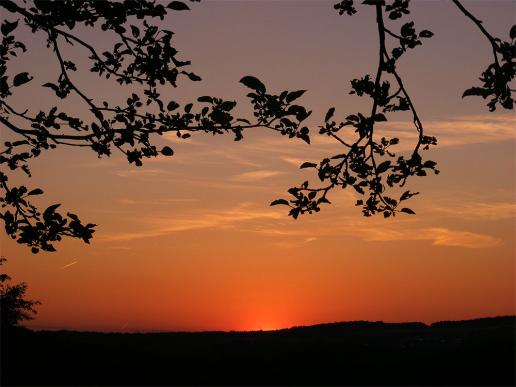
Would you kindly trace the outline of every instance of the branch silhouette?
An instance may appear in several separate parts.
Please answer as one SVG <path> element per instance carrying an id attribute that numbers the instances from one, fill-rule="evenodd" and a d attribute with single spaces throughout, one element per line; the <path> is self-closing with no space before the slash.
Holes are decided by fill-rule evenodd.
<path id="1" fill-rule="evenodd" d="M 413 210 L 405 206 L 403 202 L 420 193 L 406 190 L 395 199 L 390 192 L 406 186 L 408 179 L 414 176 L 426 176 L 429 170 L 439 174 L 435 161 L 423 159 L 419 152 L 437 144 L 437 138 L 425 134 L 424 127 L 396 65 L 402 55 L 422 44 L 422 40 L 433 37 L 432 31 L 422 30 L 417 33 L 413 22 L 405 22 L 397 34 L 385 26 L 384 13 L 393 21 L 410 14 L 409 0 L 395 0 L 391 2 L 380 0 L 364 0 L 362 4 L 375 7 L 379 46 L 378 55 L 379 64 L 373 81 L 368 73 L 363 78 L 351 80 L 352 94 L 371 97 L 372 107 L 370 114 L 357 113 L 347 116 L 345 121 L 337 122 L 331 120 L 336 108 L 329 109 L 319 133 L 332 137 L 346 148 L 347 152 L 325 158 L 318 163 L 305 162 L 299 168 L 315 168 L 319 181 L 327 184 L 316 188 L 307 181 L 288 190 L 293 198 L 275 200 L 270 205 L 286 205 L 290 207 L 289 215 L 296 219 L 300 214 L 318 212 L 321 204 L 329 204 L 328 193 L 336 187 L 346 188 L 350 186 L 364 198 L 357 201 L 356 205 L 361 206 L 364 216 L 370 216 L 381 212 L 385 218 L 401 213 L 416 214 Z M 494 111 L 497 102 L 507 109 L 513 109 L 513 101 L 509 84 L 514 78 L 516 72 L 515 51 L 516 25 L 510 32 L 512 43 L 504 42 L 492 37 L 472 15 L 456 0 L 452 0 L 463 12 L 477 24 L 493 46 L 495 61 L 483 74 L 480 79 L 484 82 L 483 88 L 474 87 L 465 91 L 464 95 L 494 96 L 488 105 L 490 111 Z M 410 110 L 418 139 L 410 157 L 396 156 L 391 147 L 399 143 L 399 139 L 382 137 L 379 141 L 375 139 L 375 129 L 388 119 L 385 114 Z M 341 15 L 346 14 L 351 16 L 357 13 L 353 0 L 344 0 L 333 6 Z M 388 54 L 386 47 L 386 34 L 394 39 L 398 45 Z M 353 128 L 357 139 L 353 142 L 345 141 L 340 134 L 350 135 L 348 127 Z M 384 74 L 393 77 L 398 89 L 391 93 L 391 82 L 384 80 Z M 498 63 L 497 53 L 501 53 L 504 63 L 501 67 Z"/>
<path id="2" fill-rule="evenodd" d="M 90 148 L 98 157 L 108 157 L 114 152 L 121 152 L 130 163 L 141 166 L 146 159 L 175 154 L 169 145 L 159 149 L 155 144 L 156 137 L 173 131 L 181 140 L 200 133 L 216 135 L 230 134 L 239 142 L 247 130 L 266 129 L 310 143 L 310 130 L 303 122 L 312 114 L 306 107 L 295 104 L 306 90 L 270 93 L 264 83 L 252 75 L 245 76 L 239 81 L 251 91 L 247 94 L 253 109 L 252 119 L 236 117 L 234 111 L 237 101 L 202 95 L 195 101 L 181 105 L 175 101 L 162 99 L 161 90 L 165 87 L 178 87 L 178 80 L 197 82 L 202 78 L 188 69 L 190 61 L 181 59 L 173 41 L 173 32 L 159 28 L 150 22 L 155 18 L 163 19 L 170 12 L 182 12 L 190 9 L 185 1 L 172 1 L 167 6 L 148 0 L 118 2 L 104 1 L 28 1 L 23 4 L 5 0 L 0 3 L 6 15 L 15 16 L 16 20 L 4 20 L 1 25 L 2 40 L 0 50 L 0 125 L 16 137 L 17 141 L 6 141 L 0 155 L 0 164 L 5 164 L 10 171 L 21 170 L 30 177 L 29 163 L 45 152 L 60 147 Z M 394 199 L 394 193 L 406 185 L 413 176 L 425 176 L 430 171 L 438 172 L 435 161 L 423 159 L 421 153 L 437 143 L 436 138 L 425 134 L 424 127 L 396 65 L 400 57 L 434 35 L 426 29 L 417 33 L 413 22 L 403 23 L 398 32 L 385 24 L 385 14 L 393 22 L 409 14 L 409 0 L 365 0 L 363 6 L 375 6 L 378 35 L 378 66 L 375 74 L 352 80 L 350 93 L 371 98 L 371 110 L 366 113 L 357 112 L 338 122 L 334 121 L 335 107 L 329 109 L 319 130 L 320 135 L 331 137 L 343 147 L 343 153 L 326 158 L 318 163 L 303 162 L 301 168 L 314 168 L 323 186 L 311 186 L 308 181 L 288 190 L 292 198 L 274 200 L 271 205 L 287 205 L 293 219 L 304 213 L 319 212 L 321 204 L 329 203 L 329 194 L 335 187 L 351 187 L 365 198 L 356 202 L 366 217 L 382 212 L 386 218 L 401 213 L 414 214 L 413 210 L 401 204 L 419 193 L 406 190 Z M 65 237 L 78 238 L 89 244 L 95 230 L 95 224 L 82 222 L 75 213 L 58 213 L 59 204 L 54 204 L 41 211 L 28 200 L 43 193 L 43 189 L 9 185 L 8 172 L 1 171 L 0 177 L 2 212 L 6 233 L 36 253 L 40 250 L 55 251 L 54 243 Z M 43 84 L 55 97 L 56 105 L 47 110 L 34 111 L 13 105 L 10 97 L 33 81 L 34 76 L 27 72 L 13 73 L 9 61 L 29 50 L 17 37 L 20 20 L 35 34 L 42 34 L 46 39 L 48 51 L 56 58 L 55 78 Z M 463 95 L 491 96 L 488 106 L 492 112 L 498 103 L 506 109 L 512 109 L 513 101 L 509 84 L 515 76 L 514 50 L 515 26 L 510 32 L 512 44 L 490 36 L 480 22 L 457 1 L 452 0 L 467 17 L 474 21 L 492 45 L 495 61 L 482 75 L 483 87 L 467 89 Z M 90 64 L 89 72 L 122 86 L 133 85 L 134 89 L 121 105 L 87 95 L 77 81 L 78 65 L 68 58 L 67 50 L 76 45 L 86 54 Z M 375 132 L 391 113 L 409 111 L 418 137 L 409 158 L 393 152 L 399 138 L 379 138 Z M 111 49 L 102 52 L 77 33 L 77 26 L 96 28 L 117 39 Z M 60 107 L 58 103 L 72 96 L 80 100 L 86 113 L 78 116 Z M 333 6 L 341 14 L 353 15 L 357 12 L 353 0 L 344 0 Z M 392 39 L 397 45 L 391 52 L 387 51 L 386 39 Z M 140 21 L 132 25 L 133 18 Z"/>

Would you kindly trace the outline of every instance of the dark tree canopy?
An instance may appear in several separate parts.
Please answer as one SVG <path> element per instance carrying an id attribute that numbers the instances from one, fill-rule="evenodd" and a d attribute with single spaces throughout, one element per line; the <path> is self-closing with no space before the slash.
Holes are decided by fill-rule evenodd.
<path id="1" fill-rule="evenodd" d="M 18 139 L 4 143 L 0 156 L 0 163 L 12 171 L 21 170 L 30 176 L 29 164 L 43 152 L 62 147 L 88 147 L 99 157 L 109 157 L 113 151 L 123 153 L 129 162 L 139 166 L 148 158 L 173 155 L 173 149 L 167 146 L 157 149 L 154 138 L 168 132 L 175 132 L 182 140 L 200 132 L 214 135 L 230 134 L 239 142 L 247 129 L 264 128 L 310 143 L 309 128 L 303 123 L 312 112 L 295 103 L 306 90 L 272 92 L 256 77 L 246 75 L 239 81 L 250 90 L 248 95 L 254 111 L 252 119 L 234 117 L 235 101 L 209 96 L 200 96 L 195 103 L 180 104 L 172 100 L 164 100 L 160 94 L 165 87 L 178 87 L 180 80 L 198 82 L 202 78 L 187 69 L 191 62 L 182 58 L 174 47 L 173 32 L 153 25 L 153 19 L 164 19 L 168 12 L 178 13 L 190 10 L 187 2 L 173 1 L 167 4 L 149 0 L 85 1 L 2 0 L 0 4 L 2 15 L 0 57 L 0 126 Z M 366 217 L 380 213 L 386 218 L 400 213 L 415 214 L 403 204 L 417 193 L 405 188 L 412 176 L 426 176 L 428 172 L 438 173 L 435 161 L 423 159 L 422 152 L 437 144 L 437 138 L 427 134 L 397 67 L 398 59 L 433 36 L 431 31 L 417 28 L 408 18 L 410 14 L 409 0 L 365 0 L 363 6 L 375 7 L 378 39 L 378 61 L 375 73 L 351 80 L 351 94 L 372 99 L 370 111 L 349 113 L 343 120 L 335 118 L 335 107 L 330 107 L 317 134 L 331 137 L 342 146 L 342 153 L 326 157 L 318 163 L 304 163 L 299 167 L 314 169 L 321 185 L 313 186 L 307 181 L 288 190 L 291 198 L 274 200 L 270 205 L 287 205 L 293 219 L 304 213 L 319 212 L 321 204 L 330 203 L 329 194 L 335 187 L 352 188 L 364 197 L 356 202 Z M 3 192 L 1 217 L 4 221 L 6 233 L 19 242 L 30 246 L 33 252 L 56 250 L 53 244 L 65 236 L 80 238 L 87 243 L 93 236 L 95 224 L 85 224 L 73 213 L 58 213 L 59 204 L 52 205 L 41 211 L 29 201 L 29 197 L 43 194 L 42 189 L 10 186 L 7 171 L 1 171 L 0 182 Z M 476 24 L 493 49 L 493 62 L 480 76 L 481 85 L 465 90 L 464 96 L 480 96 L 488 100 L 487 107 L 493 112 L 498 106 L 512 110 L 514 101 L 510 84 L 516 74 L 515 49 L 516 27 L 512 27 L 509 42 L 492 37 L 477 19 L 456 0 L 451 0 L 467 18 Z M 46 39 L 48 50 L 56 59 L 55 78 L 36 85 L 33 74 L 17 71 L 8 64 L 15 57 L 23 55 L 30 48 L 16 36 L 22 23 Z M 410 155 L 395 154 L 398 138 L 378 138 L 374 130 L 400 110 L 410 113 L 418 137 Z M 133 85 L 134 89 L 121 106 L 87 94 L 76 84 L 76 73 L 86 70 L 117 85 Z M 55 105 L 47 111 L 37 111 L 25 106 L 12 106 L 10 96 L 29 87 L 47 87 L 54 95 Z M 109 51 L 101 52 L 77 33 L 79 26 L 98 29 L 117 41 Z M 80 99 L 89 113 L 78 117 L 60 106 L 60 102 L 73 95 Z M 88 69 L 78 67 L 66 54 L 70 45 L 79 46 L 90 62 Z M 338 14 L 354 15 L 358 8 L 353 0 L 345 0 L 333 5 Z M 350 134 L 354 135 L 354 141 L 344 140 Z"/>
<path id="2" fill-rule="evenodd" d="M 27 284 L 23 282 L 15 285 L 10 285 L 6 283 L 12 278 L 6 274 L 0 272 L 0 315 L 1 317 L 0 324 L 3 328 L 17 326 L 22 322 L 33 319 L 33 314 L 37 313 L 34 307 L 41 303 L 38 301 L 24 299 L 27 288 Z M 0 266 L 2 266 L 6 261 L 5 257 L 0 257 Z"/>

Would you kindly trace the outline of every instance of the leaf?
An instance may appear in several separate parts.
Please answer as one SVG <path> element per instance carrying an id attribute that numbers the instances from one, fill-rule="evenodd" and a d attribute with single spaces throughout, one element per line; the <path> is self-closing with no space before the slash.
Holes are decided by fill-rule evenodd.
<path id="1" fill-rule="evenodd" d="M 407 37 L 414 33 L 414 22 L 407 22 L 409 23 L 405 23 L 401 28 L 400 32 L 402 37 Z"/>
<path id="2" fill-rule="evenodd" d="M 293 217 L 295 219 L 297 219 L 299 215 L 300 211 L 300 209 L 298 208 L 292 208 L 289 213 L 289 215 Z"/>
<path id="3" fill-rule="evenodd" d="M 136 26 L 132 25 L 130 26 L 131 28 L 133 37 L 135 38 L 139 37 L 140 33 L 140 31 Z"/>
<path id="4" fill-rule="evenodd" d="M 358 185 L 352 185 L 355 190 L 359 193 L 363 195 L 365 193 L 363 189 Z"/>
<path id="5" fill-rule="evenodd" d="M 297 197 L 297 195 L 299 191 L 299 189 L 295 187 L 288 189 L 288 191 L 286 191 L 292 195 Z"/>
<path id="6" fill-rule="evenodd" d="M 94 122 L 92 122 L 91 127 L 93 132 L 96 137 L 99 137 L 101 134 L 100 127 Z"/>
<path id="7" fill-rule="evenodd" d="M 512 39 L 516 39 L 516 25 L 513 25 L 510 30 L 510 38 Z"/>
<path id="8" fill-rule="evenodd" d="M 236 128 L 232 130 L 235 135 L 234 141 L 239 141 L 243 139 L 242 130 L 241 128 Z"/>
<path id="9" fill-rule="evenodd" d="M 14 77 L 13 84 L 16 87 L 26 83 L 32 80 L 33 78 L 28 76 L 30 75 L 26 72 L 23 72 L 18 74 Z"/>
<path id="10" fill-rule="evenodd" d="M 249 125 L 251 125 L 251 122 L 249 120 L 240 118 L 235 120 L 238 122 L 242 122 L 245 123 Z"/>
<path id="11" fill-rule="evenodd" d="M 44 217 L 46 213 L 47 216 L 48 215 L 54 212 L 55 212 L 55 210 L 62 204 L 56 204 L 49 206 L 44 212 Z"/>
<path id="12" fill-rule="evenodd" d="M 289 127 L 295 127 L 296 125 L 296 124 L 292 122 L 292 121 L 285 117 L 284 117 L 280 119 L 280 121 L 284 126 Z"/>
<path id="13" fill-rule="evenodd" d="M 265 85 L 258 79 L 256 77 L 250 76 L 244 76 L 240 81 L 240 82 L 249 88 L 254 90 L 258 92 L 259 93 L 264 94 L 266 91 Z"/>
<path id="14" fill-rule="evenodd" d="M 403 208 L 399 211 L 409 214 L 415 214 L 415 212 L 409 208 Z"/>
<path id="15" fill-rule="evenodd" d="M 220 105 L 221 109 L 225 111 L 229 111 L 233 109 L 236 106 L 236 102 L 234 101 L 225 101 Z"/>
<path id="16" fill-rule="evenodd" d="M 202 96 L 198 98 L 197 101 L 200 102 L 212 103 L 213 102 L 213 98 L 209 96 Z"/>
<path id="17" fill-rule="evenodd" d="M 48 82 L 44 84 L 43 83 L 42 87 L 48 87 L 50 88 L 56 92 L 60 89 L 57 87 L 58 86 L 52 83 Z"/>
<path id="18" fill-rule="evenodd" d="M 96 117 L 98 119 L 101 121 L 103 121 L 104 117 L 102 113 L 99 109 L 95 108 L 94 109 L 90 109 L 90 110 Z"/>
<path id="19" fill-rule="evenodd" d="M 331 108 L 330 108 L 326 114 L 325 118 L 325 122 L 326 122 L 333 117 L 333 116 L 335 112 L 335 108 L 333 107 Z"/>
<path id="20" fill-rule="evenodd" d="M 185 104 L 184 110 L 186 113 L 190 113 L 191 109 L 192 109 L 193 105 L 194 104 L 190 103 L 186 105 Z"/>
<path id="21" fill-rule="evenodd" d="M 306 91 L 307 90 L 297 90 L 299 91 L 295 91 L 288 93 L 288 95 L 286 97 L 286 102 L 289 103 L 290 103 L 295 100 L 302 96 Z"/>
<path id="22" fill-rule="evenodd" d="M 173 1 L 167 5 L 167 8 L 169 8 L 176 11 L 190 10 L 190 8 L 184 3 L 180 1 Z"/>
<path id="23" fill-rule="evenodd" d="M 190 80 L 195 81 L 201 81 L 202 79 L 201 77 L 191 72 L 185 72 L 185 73 L 189 78 Z"/>
<path id="24" fill-rule="evenodd" d="M 180 106 L 177 102 L 173 101 L 170 101 L 167 105 L 167 110 L 172 111 L 176 109 Z"/>
<path id="25" fill-rule="evenodd" d="M 387 121 L 387 119 L 383 113 L 377 113 L 379 114 L 375 114 L 374 119 L 375 121 L 379 122 L 383 121 Z"/>
<path id="26" fill-rule="evenodd" d="M 332 203 L 324 196 L 322 197 L 317 200 L 317 204 L 325 203 L 330 204 Z"/>
<path id="27" fill-rule="evenodd" d="M 310 168 L 314 168 L 317 167 L 317 164 L 310 162 L 304 162 L 300 167 L 300 169 Z"/>
<path id="28" fill-rule="evenodd" d="M 432 32 L 428 30 L 423 30 L 419 33 L 419 37 L 424 38 L 430 38 L 434 35 L 433 32 Z"/>
<path id="29" fill-rule="evenodd" d="M 287 200 L 283 199 L 277 199 L 270 203 L 270 206 L 281 205 L 289 205 L 289 202 Z"/>
<path id="30" fill-rule="evenodd" d="M 466 97 L 467 96 L 481 96 L 485 98 L 490 95 L 490 91 L 487 89 L 486 89 L 479 87 L 472 87 L 466 90 L 465 90 L 462 96 L 462 98 Z"/>
<path id="31" fill-rule="evenodd" d="M 306 142 L 308 144 L 310 144 L 310 138 L 308 134 L 304 133 L 298 133 L 297 136 L 299 138 Z"/>
<path id="32" fill-rule="evenodd" d="M 4 76 L 0 78 L 0 93 L 5 94 L 9 93 L 9 86 L 7 82 L 8 77 L 6 76 Z"/>
<path id="33" fill-rule="evenodd" d="M 171 156 L 175 153 L 174 152 L 169 146 L 164 146 L 161 151 L 161 153 L 165 156 Z"/>
<path id="34" fill-rule="evenodd" d="M 401 201 L 403 201 L 409 199 L 412 195 L 410 191 L 406 191 L 401 195 L 400 200 Z"/>
<path id="35" fill-rule="evenodd" d="M 44 193 L 41 189 L 37 188 L 37 189 L 32 190 L 27 194 L 28 196 L 35 195 L 40 195 Z"/>
<path id="36" fill-rule="evenodd" d="M 18 24 L 18 20 L 12 23 L 6 20 L 2 23 L 1 27 L 1 31 L 4 36 L 6 36 L 15 29 L 16 29 Z"/>
<path id="37" fill-rule="evenodd" d="M 386 161 L 377 166 L 376 171 L 379 174 L 384 172 L 388 170 L 391 164 L 391 161 Z"/>

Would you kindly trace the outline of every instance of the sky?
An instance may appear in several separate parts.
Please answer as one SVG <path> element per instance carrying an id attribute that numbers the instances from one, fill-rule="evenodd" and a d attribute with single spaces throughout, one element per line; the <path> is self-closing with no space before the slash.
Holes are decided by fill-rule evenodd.
<path id="1" fill-rule="evenodd" d="M 308 121 L 312 134 L 312 145 L 262 130 L 246 133 L 244 141 L 234 142 L 231 136 L 195 135 L 179 142 L 172 134 L 156 140 L 156 144 L 173 146 L 176 155 L 148 161 L 139 169 L 119 155 L 98 159 L 94 153 L 71 147 L 45 153 L 32 164 L 32 179 L 16 175 L 9 179 L 46 191 L 37 203 L 42 207 L 56 203 L 98 226 L 90 246 L 73 239 L 56 244 L 57 252 L 34 254 L 1 233 L 1 253 L 9 259 L 4 268 L 15 280 L 29 283 L 28 296 L 41 301 L 36 318 L 26 325 L 36 328 L 118 331 L 211 330 L 256 330 L 350 320 L 429 322 L 515 314 L 516 159 L 514 130 L 516 118 L 513 112 L 500 110 L 490 114 L 482 98 L 460 98 L 465 89 L 478 83 L 478 76 L 491 61 L 491 48 L 475 26 L 447 1 L 413 1 L 411 19 L 419 29 L 430 29 L 436 35 L 401 59 L 399 70 L 429 134 L 437 136 L 439 143 L 426 156 L 437 162 L 441 173 L 412 181 L 410 190 L 422 192 L 409 204 L 418 215 L 364 218 L 354 204 L 359 195 L 346 189 L 331 194 L 332 205 L 293 221 L 281 206 L 269 207 L 271 200 L 286 196 L 286 190 L 312 177 L 309 171 L 299 169 L 299 164 L 339 153 L 338 145 L 315 133 L 329 107 L 335 106 L 337 119 L 368 108 L 368 101 L 349 94 L 351 79 L 376 71 L 377 42 L 373 9 L 362 5 L 354 17 L 338 16 L 331 1 L 207 1 L 191 4 L 191 11 L 172 14 L 159 24 L 175 32 L 174 41 L 182 57 L 193 61 L 191 68 L 204 79 L 198 83 L 182 80 L 177 89 L 162 90 L 164 95 L 184 103 L 206 94 L 238 101 L 239 116 L 250 116 L 251 109 L 239 80 L 244 75 L 258 76 L 270 90 L 308 90 L 299 102 L 314 111 Z M 479 18 L 490 33 L 506 40 L 516 15 L 516 3 L 509 0 L 465 1 L 464 5 Z M 46 80 L 56 78 L 56 64 L 41 35 L 32 36 L 26 29 L 22 35 L 31 51 L 17 61 L 16 68 Z M 99 100 L 125 100 L 128 91 L 82 72 L 76 82 Z M 414 138 L 410 115 L 396 114 L 381 129 L 402 139 L 399 149 L 408 153 Z M 32 87 L 10 98 L 13 104 L 39 110 L 49 106 L 52 96 L 47 88 Z M 110 40 L 97 31 L 81 30 L 83 38 L 103 48 Z M 65 54 L 87 67 L 85 52 L 69 46 Z M 81 111 L 72 99 L 66 109 Z M 2 138 L 10 137 L 2 126 Z"/>

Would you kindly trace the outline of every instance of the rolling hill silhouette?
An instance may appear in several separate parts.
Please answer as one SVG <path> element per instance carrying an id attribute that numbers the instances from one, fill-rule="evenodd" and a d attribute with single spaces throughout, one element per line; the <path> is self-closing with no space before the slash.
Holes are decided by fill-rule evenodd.
<path id="1" fill-rule="evenodd" d="M 516 316 L 507 316 L 463 321 L 446 321 L 427 325 L 420 323 L 345 322 L 284 329 L 275 331 L 174 333 L 106 333 L 59 331 L 32 331 L 24 329 L 3 330 L 2 335 L 2 385 L 491 385 L 515 385 L 515 346 Z"/>

